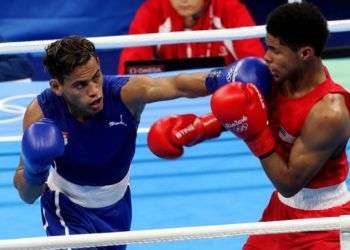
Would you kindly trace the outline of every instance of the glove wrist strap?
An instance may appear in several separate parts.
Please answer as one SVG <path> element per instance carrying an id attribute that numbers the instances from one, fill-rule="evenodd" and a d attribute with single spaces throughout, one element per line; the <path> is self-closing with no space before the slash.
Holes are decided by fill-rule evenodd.
<path id="1" fill-rule="evenodd" d="M 266 127 L 259 136 L 253 139 L 254 140 L 247 141 L 247 144 L 250 149 L 256 156 L 260 158 L 260 159 L 265 158 L 273 153 L 275 148 L 275 141 L 272 135 L 271 130 L 267 127 Z"/>
<path id="2" fill-rule="evenodd" d="M 46 182 L 48 175 L 49 175 L 49 167 L 47 171 L 44 171 L 39 173 L 35 173 L 29 170 L 30 167 L 26 167 L 25 165 L 23 175 L 26 182 L 32 185 L 39 186 Z"/>

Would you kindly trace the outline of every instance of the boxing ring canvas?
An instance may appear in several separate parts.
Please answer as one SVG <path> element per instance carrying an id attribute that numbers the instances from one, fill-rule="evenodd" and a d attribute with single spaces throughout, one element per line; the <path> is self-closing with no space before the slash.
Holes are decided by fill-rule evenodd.
<path id="1" fill-rule="evenodd" d="M 137 147 L 131 170 L 131 185 L 133 204 L 133 217 L 132 230 L 211 225 L 250 222 L 254 222 L 258 220 L 268 200 L 273 189 L 272 185 L 266 176 L 259 162 L 249 151 L 245 144 L 229 132 L 225 132 L 218 138 L 185 149 L 185 153 L 182 158 L 175 160 L 162 160 L 153 155 L 147 147 L 147 128 L 157 119 L 169 114 L 188 113 L 204 114 L 210 111 L 209 102 L 209 97 L 194 99 L 179 99 L 171 101 L 148 104 L 141 118 L 140 129 L 137 140 Z M 8 83 L 1 83 L 0 96 L 0 239 L 31 237 L 44 235 L 41 220 L 39 201 L 32 205 L 28 205 L 21 201 L 12 183 L 13 174 L 18 162 L 20 151 L 21 118 L 25 107 L 35 95 L 48 86 L 47 82 L 29 82 Z M 247 237 L 228 238 L 169 242 L 144 245 L 129 245 L 127 249 L 160 249 L 164 250 L 197 249 L 205 250 L 214 249 L 240 249 Z M 335 81 L 350 89 L 350 73 L 348 69 L 350 59 L 334 59 L 324 61 Z"/>

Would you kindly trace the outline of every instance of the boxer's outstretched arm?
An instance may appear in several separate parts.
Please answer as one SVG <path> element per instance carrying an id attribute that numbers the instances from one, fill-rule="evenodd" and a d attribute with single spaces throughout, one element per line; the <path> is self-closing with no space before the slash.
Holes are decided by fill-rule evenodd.
<path id="1" fill-rule="evenodd" d="M 262 59 L 250 57 L 240 60 L 225 67 L 214 69 L 208 72 L 204 72 L 187 74 L 180 74 L 175 76 L 154 78 L 143 76 L 131 77 L 128 83 L 122 88 L 121 95 L 123 101 L 131 111 L 143 106 L 147 103 L 183 97 L 193 98 L 208 95 L 214 92 L 221 87 L 233 81 L 238 81 L 244 83 L 253 83 L 265 96 L 270 93 L 272 77 L 267 65 Z"/>

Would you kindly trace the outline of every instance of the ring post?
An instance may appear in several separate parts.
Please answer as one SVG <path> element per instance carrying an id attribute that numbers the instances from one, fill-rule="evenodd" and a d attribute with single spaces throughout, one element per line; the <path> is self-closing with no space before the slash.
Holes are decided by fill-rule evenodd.
<path id="1" fill-rule="evenodd" d="M 350 215 L 344 215 L 339 217 L 340 219 L 340 238 L 341 250 L 343 250 L 350 249 Z"/>

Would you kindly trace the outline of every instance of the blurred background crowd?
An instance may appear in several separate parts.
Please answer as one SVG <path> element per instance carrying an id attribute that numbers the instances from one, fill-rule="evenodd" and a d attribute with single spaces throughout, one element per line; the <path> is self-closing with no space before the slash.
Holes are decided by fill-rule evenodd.
<path id="1" fill-rule="evenodd" d="M 192 13 L 190 19 L 186 19 L 186 9 L 175 13 L 176 5 L 187 1 L 171 0 L 131 0 L 127 1 L 115 0 L 98 1 L 100 0 L 54 1 L 22 0 L 12 1 L 4 0 L 0 9 L 0 26 L 2 41 L 25 41 L 55 39 L 68 35 L 76 34 L 87 37 L 109 36 L 161 31 L 175 31 L 205 29 L 214 29 L 222 27 L 228 28 L 239 26 L 264 25 L 268 13 L 277 6 L 287 2 L 279 0 L 266 1 L 246 0 L 190 0 L 194 4 L 205 5 L 196 13 Z M 102 68 L 105 74 L 130 73 L 125 68 L 125 61 L 131 58 L 135 60 L 140 59 L 170 59 L 177 56 L 190 57 L 205 57 L 203 53 L 213 57 L 222 54 L 220 48 L 215 52 L 216 45 L 209 44 L 204 49 L 200 47 L 194 48 L 189 52 L 188 47 L 183 47 L 183 52 L 179 50 L 182 45 L 175 45 L 175 53 L 173 48 L 150 48 L 135 52 L 135 47 L 131 52 L 127 50 L 121 54 L 121 49 L 111 49 L 98 51 L 101 60 Z M 24 78 L 28 77 L 34 80 L 46 80 L 49 76 L 43 71 L 41 53 L 32 53 L 27 55 L 6 56 L 2 55 L 1 61 L 10 61 L 17 64 L 12 68 L 22 69 L 24 75 L 17 76 L 18 72 L 10 72 L 10 76 L 0 76 L 0 81 L 8 79 Z M 325 15 L 328 20 L 350 19 L 350 10 L 348 1 L 337 0 L 331 1 L 313 0 L 312 2 L 318 6 Z M 350 32 L 342 32 L 340 33 L 332 33 L 324 57 L 331 57 L 348 56 L 350 41 Z M 231 60 L 227 55 L 222 63 L 228 63 L 236 57 L 251 55 L 263 55 L 263 40 L 259 41 L 251 41 L 248 45 L 250 52 L 244 51 L 244 46 L 237 44 Z M 172 22 L 170 27 L 161 11 L 166 12 Z M 0 72 L 8 72 L 8 66 L 0 63 Z M 210 4 L 214 5 L 214 10 L 208 9 Z M 228 8 L 224 8 L 228 3 L 233 4 Z M 176 16 L 182 16 L 184 20 L 175 18 Z M 148 19 L 152 23 L 145 23 Z M 194 65 L 196 61 L 188 63 Z M 206 66 L 201 63 L 200 67 Z M 147 14 L 148 10 L 152 12 Z"/>

